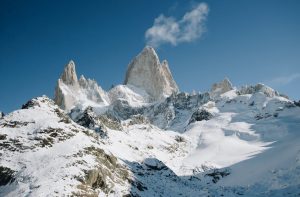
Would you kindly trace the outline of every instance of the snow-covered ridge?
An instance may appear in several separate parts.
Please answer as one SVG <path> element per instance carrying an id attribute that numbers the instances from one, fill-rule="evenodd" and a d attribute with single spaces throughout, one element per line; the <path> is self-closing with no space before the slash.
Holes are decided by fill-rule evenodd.
<path id="1" fill-rule="evenodd" d="M 116 86 L 106 92 L 93 80 L 81 76 L 78 81 L 74 61 L 67 64 L 58 82 L 54 101 L 44 96 L 33 99 L 23 105 L 21 109 L 0 117 L 0 196 L 121 196 L 291 196 L 300 195 L 300 103 L 292 101 L 272 88 L 260 83 L 248 86 L 236 87 L 226 78 L 220 82 L 213 84 L 209 92 L 191 94 L 180 92 L 164 62 L 160 63 L 156 53 L 152 48 L 147 47 L 131 63 L 127 72 L 125 84 Z M 160 84 L 152 80 L 159 78 L 164 82 Z M 143 82 L 146 74 L 150 76 Z"/>
<path id="2" fill-rule="evenodd" d="M 55 102 L 62 108 L 68 111 L 79 105 L 88 106 L 85 104 L 96 106 L 106 106 L 114 102 L 119 99 L 124 99 L 128 101 L 129 105 L 134 106 L 139 106 L 143 105 L 164 99 L 174 93 L 179 92 L 177 85 L 172 76 L 166 60 L 164 60 L 161 64 L 156 53 L 152 47 L 146 46 L 140 54 L 132 60 L 128 67 L 125 78 L 124 85 L 119 85 L 113 88 L 107 93 L 98 85 L 96 81 L 90 79 L 86 79 L 82 74 L 79 80 L 78 80 L 74 62 L 71 60 L 65 67 L 63 72 L 58 80 L 55 90 Z"/>
<path id="3" fill-rule="evenodd" d="M 97 134 L 73 122 L 64 111 L 59 108 L 51 99 L 44 96 L 31 100 L 23 105 L 22 109 L 12 112 L 0 120 L 0 153 L 1 157 L 0 162 L 0 196 L 63 196 L 65 195 L 84 196 L 109 193 L 114 186 L 114 194 L 119 196 L 123 192 L 128 193 L 130 174 L 125 166 L 119 160 L 103 149 L 102 142 Z M 104 181 L 101 185 L 98 181 Z"/>

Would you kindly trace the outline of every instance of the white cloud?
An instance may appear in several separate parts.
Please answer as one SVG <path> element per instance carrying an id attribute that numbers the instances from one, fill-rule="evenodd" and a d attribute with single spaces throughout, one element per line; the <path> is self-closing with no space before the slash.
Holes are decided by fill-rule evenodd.
<path id="1" fill-rule="evenodd" d="M 167 17 L 162 14 L 154 20 L 154 23 L 152 27 L 148 29 L 145 33 L 145 37 L 148 44 L 152 46 L 157 47 L 162 44 L 169 43 L 175 46 L 179 43 L 185 42 L 189 42 L 193 41 L 201 36 L 205 30 L 205 23 L 209 10 L 207 3 L 199 3 L 190 11 L 184 14 L 184 16 L 179 20 L 177 20 L 173 17 Z"/>
<path id="2" fill-rule="evenodd" d="M 281 86 L 286 85 L 298 79 L 300 79 L 300 73 L 296 73 L 292 74 L 288 76 L 283 76 L 275 78 L 270 81 L 270 85 L 271 84 L 275 86 Z"/>

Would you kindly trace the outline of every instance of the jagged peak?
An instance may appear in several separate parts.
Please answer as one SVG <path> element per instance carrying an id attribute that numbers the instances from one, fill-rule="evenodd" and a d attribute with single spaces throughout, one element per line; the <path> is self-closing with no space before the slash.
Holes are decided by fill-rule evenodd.
<path id="1" fill-rule="evenodd" d="M 22 105 L 22 109 L 26 109 L 34 107 L 40 107 L 45 105 L 49 106 L 53 106 L 55 105 L 54 101 L 45 95 L 42 95 L 42 96 L 34 98 L 28 101 L 24 104 Z"/>
<path id="2" fill-rule="evenodd" d="M 82 87 L 86 87 L 87 85 L 87 80 L 82 74 L 79 79 L 79 85 Z"/>
<path id="3" fill-rule="evenodd" d="M 68 64 L 65 65 L 63 73 L 62 73 L 60 78 L 62 81 L 63 82 L 68 85 L 76 85 L 78 84 L 78 80 L 75 67 L 75 64 L 73 60 L 70 60 Z"/>
<path id="4" fill-rule="evenodd" d="M 229 83 L 232 87 L 232 84 L 228 77 L 225 77 L 223 81 L 221 82 L 225 83 Z"/>
<path id="5" fill-rule="evenodd" d="M 154 48 L 148 45 L 146 45 L 142 51 L 143 54 L 150 54 L 155 56 L 158 57 L 158 56 Z"/>
<path id="6" fill-rule="evenodd" d="M 106 105 L 109 103 L 109 99 L 105 91 L 100 87 L 96 81 L 92 79 L 86 78 L 82 75 L 80 77 L 78 81 L 75 68 L 75 64 L 72 60 L 64 67 L 64 71 L 58 81 L 57 85 L 55 89 L 55 95 L 54 99 L 56 104 L 66 111 L 70 110 L 77 105 L 87 103 L 91 103 L 97 105 L 101 103 L 101 105 Z"/>
<path id="7" fill-rule="evenodd" d="M 230 82 L 229 78 L 225 77 L 222 81 L 218 83 L 214 83 L 211 88 L 211 95 L 214 96 L 218 96 L 222 94 L 231 90 L 233 90 L 233 87 L 231 81 Z"/>
<path id="8" fill-rule="evenodd" d="M 246 86 L 248 85 L 241 87 L 241 89 L 237 92 L 240 94 L 253 94 L 259 92 L 263 93 L 264 94 L 269 97 L 280 96 L 280 95 L 277 91 L 266 85 L 262 83 L 259 83 L 257 84 L 253 86 L 254 85 Z"/>
<path id="9" fill-rule="evenodd" d="M 154 98 L 154 100 L 159 100 L 168 96 L 175 92 L 179 91 L 176 83 L 173 78 L 168 65 L 168 62 L 165 60 L 160 63 L 159 58 L 155 51 L 153 47 L 147 46 L 129 63 L 124 82 L 125 85 L 132 85 L 136 87 L 140 88 L 146 91 L 150 96 Z"/>
<path id="10" fill-rule="evenodd" d="M 83 80 L 83 81 L 87 79 L 83 76 L 85 75 L 81 75 L 79 79 L 79 80 Z"/>

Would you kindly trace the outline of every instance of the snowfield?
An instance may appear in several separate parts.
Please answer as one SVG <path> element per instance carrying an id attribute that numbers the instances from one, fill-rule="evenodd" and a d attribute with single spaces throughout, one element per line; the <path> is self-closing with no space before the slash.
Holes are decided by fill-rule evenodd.
<path id="1" fill-rule="evenodd" d="M 216 101 L 212 100 L 198 107 L 212 113 L 212 119 L 196 121 L 182 127 L 180 132 L 162 128 L 152 124 L 147 118 L 141 120 L 135 117 L 120 121 L 121 130 L 112 129 L 106 126 L 102 128 L 106 137 L 101 137 L 100 133 L 79 125 L 73 121 L 47 97 L 40 97 L 29 102 L 30 106 L 6 115 L 0 120 L 1 144 L 1 167 L 9 168 L 13 172 L 9 181 L 5 185 L 2 177 L 0 191 L 2 196 L 49 196 L 76 195 L 96 192 L 100 196 L 121 196 L 127 194 L 145 196 L 170 196 L 196 196 L 217 195 L 234 196 L 297 196 L 300 192 L 300 130 L 300 109 L 287 99 L 279 97 L 270 98 L 259 92 L 252 95 L 236 95 L 229 97 L 221 97 Z M 98 168 L 101 164 L 93 154 L 86 150 L 90 147 L 96 147 L 115 157 L 123 170 L 128 171 L 128 177 L 123 180 L 110 180 L 114 185 L 111 189 L 112 193 L 105 193 L 101 187 L 96 189 L 83 180 L 88 178 L 87 171 Z M 180 113 L 189 116 L 182 120 L 191 118 L 193 111 L 189 114 Z M 83 183 L 88 189 L 80 189 Z M 1 174 L 7 176 L 3 169 Z"/>

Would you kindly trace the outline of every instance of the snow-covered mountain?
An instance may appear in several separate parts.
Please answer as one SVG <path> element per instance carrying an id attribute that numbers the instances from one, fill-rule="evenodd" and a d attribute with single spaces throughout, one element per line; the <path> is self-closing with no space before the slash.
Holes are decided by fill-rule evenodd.
<path id="1" fill-rule="evenodd" d="M 213 85 L 209 92 L 201 93 L 181 93 L 172 76 L 166 61 L 160 62 L 153 48 L 147 46 L 129 65 L 123 85 L 118 85 L 106 92 L 95 81 L 82 76 L 78 80 L 74 62 L 70 61 L 65 67 L 55 89 L 54 101 L 45 96 L 32 99 L 23 105 L 21 109 L 0 117 L 0 196 L 250 196 L 300 196 L 300 103 L 292 101 L 285 96 L 263 84 L 252 85 L 235 88 L 227 78 Z"/>
<path id="2" fill-rule="evenodd" d="M 71 60 L 65 67 L 63 72 L 61 76 L 58 80 L 57 85 L 55 89 L 55 96 L 54 100 L 56 104 L 60 106 L 62 109 L 69 110 L 75 105 L 80 104 L 87 104 L 92 103 L 96 105 L 101 103 L 102 104 L 107 105 L 109 101 L 106 92 L 98 85 L 96 81 L 90 79 L 86 79 L 82 74 L 79 80 L 78 80 L 75 68 L 75 63 Z"/>

